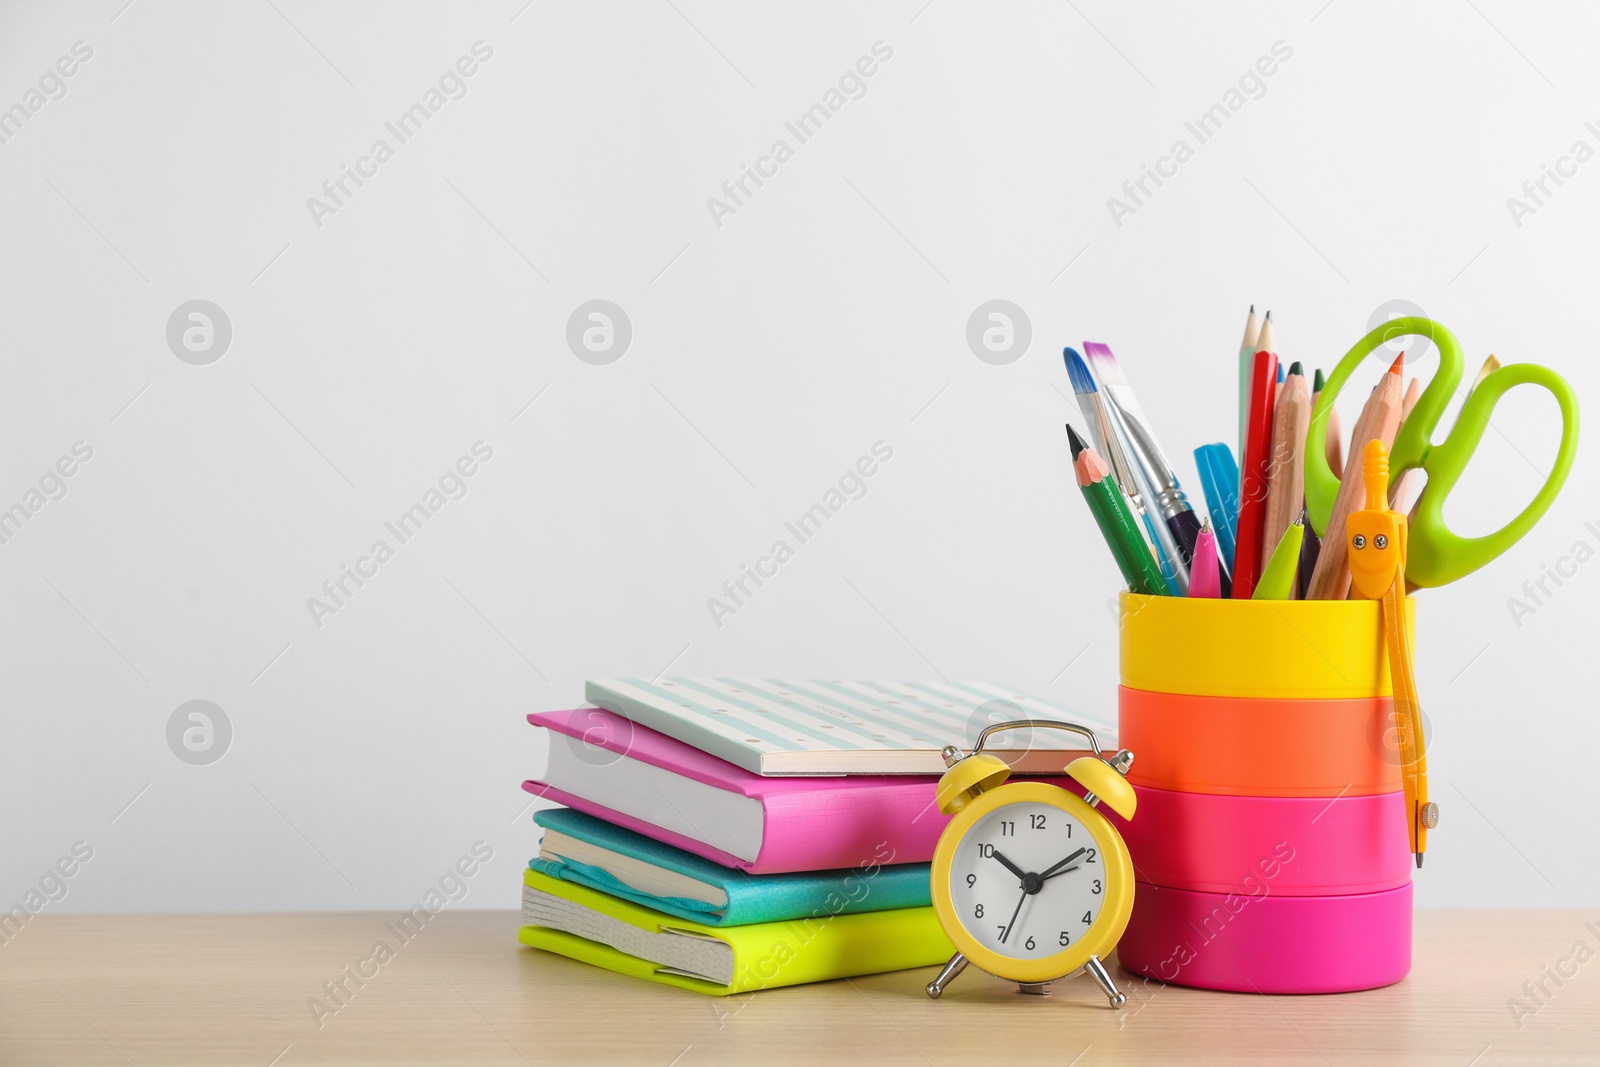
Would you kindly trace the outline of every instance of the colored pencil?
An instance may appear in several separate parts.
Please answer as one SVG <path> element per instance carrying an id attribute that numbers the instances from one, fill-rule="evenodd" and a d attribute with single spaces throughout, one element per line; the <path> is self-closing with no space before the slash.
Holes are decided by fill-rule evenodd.
<path id="1" fill-rule="evenodd" d="M 1408 511 L 1410 506 L 1410 488 L 1414 484 L 1416 471 L 1413 469 L 1402 472 L 1389 488 L 1387 498 L 1390 510 Z M 1413 377 L 1408 384 L 1402 400 L 1400 421 L 1396 431 L 1397 435 L 1409 417 L 1421 394 L 1421 378 Z"/>
<path id="2" fill-rule="evenodd" d="M 1321 539 L 1310 524 L 1308 514 L 1303 514 L 1303 521 L 1307 528 L 1302 549 L 1302 573 L 1297 590 L 1301 599 L 1307 599 L 1311 575 L 1314 571 L 1321 549 Z M 1331 471 L 1343 471 L 1343 442 L 1342 425 L 1337 408 L 1330 408 L 1326 434 L 1324 441 L 1324 452 Z M 1313 411 L 1325 382 L 1323 371 L 1319 368 L 1315 373 L 1312 401 Z"/>
<path id="3" fill-rule="evenodd" d="M 1289 526 L 1304 507 L 1303 495 L 1304 485 L 1303 449 L 1311 412 L 1310 396 L 1300 362 L 1292 364 L 1281 388 L 1274 411 L 1267 505 L 1261 549 L 1263 571 Z"/>
<path id="4" fill-rule="evenodd" d="M 1334 471 L 1343 470 L 1343 447 L 1342 426 L 1337 408 L 1330 410 L 1325 445 L 1325 453 L 1330 469 Z M 1324 384 L 1324 377 L 1321 369 L 1316 369 L 1312 398 L 1313 409 Z"/>
<path id="5" fill-rule="evenodd" d="M 1416 508 L 1421 496 L 1421 492 L 1411 493 L 1416 481 L 1414 470 L 1407 470 L 1402 473 L 1398 487 L 1404 490 L 1399 493 L 1391 493 L 1390 509 L 1408 511 L 1408 522 L 1414 522 L 1416 517 Z M 1491 354 L 1484 361 L 1468 390 L 1463 406 L 1472 402 L 1472 394 L 1487 376 L 1501 368 L 1501 363 L 1495 355 Z M 1458 408 L 1457 421 L 1461 414 Z M 1409 414 L 1409 407 L 1404 414 Z"/>
<path id="6" fill-rule="evenodd" d="M 1115 482 L 1109 477 L 1110 470 L 1104 459 L 1084 442 L 1069 423 L 1067 428 L 1077 482 L 1128 586 L 1135 592 L 1150 595 L 1167 595 L 1167 585 Z"/>
<path id="7" fill-rule="evenodd" d="M 1365 495 L 1362 453 L 1366 441 L 1381 440 L 1386 448 L 1392 446 L 1399 422 L 1402 402 L 1404 352 L 1402 352 L 1372 391 L 1352 433 L 1352 445 L 1329 521 L 1321 537 L 1325 546 L 1336 546 L 1320 553 L 1306 599 L 1341 600 L 1347 597 L 1350 585 L 1348 554 L 1344 547 L 1346 522 L 1350 512 L 1364 507 Z"/>
<path id="8" fill-rule="evenodd" d="M 1487 376 L 1501 368 L 1501 363 L 1495 355 L 1490 354 L 1480 368 L 1468 392 L 1463 404 L 1472 403 L 1472 394 Z M 1425 485 L 1421 491 L 1416 492 L 1408 507 L 1391 504 L 1391 510 L 1408 510 L 1408 524 L 1414 524 L 1421 498 L 1426 490 Z M 1413 471 L 1409 470 L 1402 473 L 1401 479 L 1406 485 L 1406 492 L 1410 493 L 1410 486 L 1414 484 Z M 1405 590 L 1408 594 L 1416 591 L 1418 587 L 1408 582 Z M 1460 409 L 1457 410 L 1455 422 L 1459 420 Z M 1452 431 L 1455 425 L 1452 421 Z"/>
<path id="9" fill-rule="evenodd" d="M 1063 356 L 1077 400 L 1086 420 L 1095 449 L 1110 463 L 1113 477 L 1154 547 L 1158 568 L 1163 575 L 1169 595 L 1181 595 L 1187 585 L 1180 587 L 1178 572 L 1171 560 L 1178 560 L 1178 548 L 1167 525 L 1155 514 L 1152 500 L 1144 494 L 1142 484 L 1124 450 L 1120 438 L 1113 428 L 1109 400 L 1100 390 L 1097 382 L 1087 363 L 1075 349 L 1064 347 Z M 1186 571 L 1182 580 L 1187 581 Z"/>
<path id="10" fill-rule="evenodd" d="M 1293 598 L 1304 529 L 1297 518 L 1285 531 L 1277 544 L 1269 562 L 1264 570 L 1251 597 L 1256 600 L 1288 600 Z"/>
<path id="11" fill-rule="evenodd" d="M 1271 351 L 1263 350 L 1256 353 L 1253 370 L 1250 415 L 1245 454 L 1241 469 L 1239 518 L 1235 538 L 1235 554 L 1232 563 L 1232 598 L 1248 599 L 1252 596 L 1261 566 L 1261 552 L 1269 474 L 1268 469 L 1273 417 L 1271 401 L 1276 385 L 1276 355 Z M 1263 329 L 1263 338 L 1268 339 L 1270 321 Z"/>
<path id="12" fill-rule="evenodd" d="M 1191 568 L 1189 596 L 1196 598 L 1221 598 L 1222 592 L 1216 538 L 1209 519 L 1207 517 L 1197 538 L 1194 562 Z"/>
<path id="13" fill-rule="evenodd" d="M 1172 561 L 1180 595 L 1187 592 L 1188 569 L 1192 561 L 1200 523 L 1157 439 L 1154 430 L 1115 355 L 1106 344 L 1085 341 L 1084 352 L 1104 395 L 1112 427 L 1119 439 L 1136 476 L 1141 480 L 1153 517 L 1163 521 L 1179 554 Z M 1164 539 L 1161 543 L 1170 554 L 1171 548 Z"/>
<path id="14" fill-rule="evenodd" d="M 1244 452 L 1249 406 L 1251 373 L 1260 330 L 1252 303 L 1239 349 L 1238 372 L 1238 446 L 1237 455 L 1242 456 Z"/>
<path id="15" fill-rule="evenodd" d="M 1276 356 L 1275 326 L 1271 310 L 1266 313 L 1257 341 L 1256 350 L 1273 352 Z M 1276 382 L 1276 370 L 1273 378 Z"/>

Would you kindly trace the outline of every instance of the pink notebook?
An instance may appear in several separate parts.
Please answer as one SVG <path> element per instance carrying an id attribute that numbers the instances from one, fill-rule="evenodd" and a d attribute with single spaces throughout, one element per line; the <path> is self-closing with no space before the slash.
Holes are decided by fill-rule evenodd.
<path id="1" fill-rule="evenodd" d="M 551 765 L 545 776 L 553 782 L 524 781 L 525 790 L 725 865 L 760 874 L 927 862 L 948 819 L 933 805 L 937 776 L 763 777 L 611 713 L 593 708 L 529 714 L 529 722 L 572 740 L 551 736 Z"/>

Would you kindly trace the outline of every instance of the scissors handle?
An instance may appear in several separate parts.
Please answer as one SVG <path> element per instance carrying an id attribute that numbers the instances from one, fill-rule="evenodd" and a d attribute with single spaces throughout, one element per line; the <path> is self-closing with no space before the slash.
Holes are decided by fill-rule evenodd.
<path id="1" fill-rule="evenodd" d="M 1358 341 L 1341 359 L 1319 395 L 1312 412 L 1304 452 L 1304 491 L 1309 518 L 1318 535 L 1325 535 L 1338 492 L 1342 473 L 1330 470 L 1324 446 L 1330 412 L 1343 385 L 1373 350 L 1395 338 L 1418 335 L 1432 340 L 1439 352 L 1439 369 L 1421 395 L 1390 450 L 1391 481 L 1408 469 L 1421 466 L 1428 449 L 1431 435 L 1461 379 L 1463 362 L 1459 344 L 1447 328 L 1432 320 L 1414 315 L 1385 322 Z M 1365 442 L 1352 442 L 1349 451 L 1350 462 L 1359 463 Z"/>
<path id="2" fill-rule="evenodd" d="M 1578 403 L 1573 389 L 1559 374 L 1545 367 L 1531 364 L 1509 364 L 1490 374 L 1469 394 L 1447 439 L 1429 448 L 1426 434 L 1422 435 L 1420 464 L 1429 477 L 1418 503 L 1410 537 L 1406 574 L 1407 582 L 1420 587 L 1435 587 L 1456 580 L 1481 567 L 1510 548 L 1544 515 L 1565 483 L 1575 457 L 1579 425 Z M 1501 529 L 1478 537 L 1459 537 L 1444 524 L 1443 506 L 1476 449 L 1497 403 L 1509 389 L 1524 384 L 1536 385 L 1551 393 L 1561 410 L 1562 434 L 1558 453 L 1549 475 L 1530 503 Z"/>

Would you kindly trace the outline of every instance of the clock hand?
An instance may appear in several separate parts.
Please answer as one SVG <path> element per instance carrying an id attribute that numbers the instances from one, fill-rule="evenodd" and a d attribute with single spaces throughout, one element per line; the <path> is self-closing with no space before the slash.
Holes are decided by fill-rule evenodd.
<path id="1" fill-rule="evenodd" d="M 1074 865 L 1060 870 L 1056 870 L 1049 874 L 1041 876 L 1041 882 L 1065 873 L 1069 873 L 1078 869 L 1079 865 Z"/>
<path id="2" fill-rule="evenodd" d="M 1019 882 L 1027 876 L 1024 872 L 997 850 L 992 850 L 992 856 L 1014 875 L 1019 878 Z"/>
<path id="3" fill-rule="evenodd" d="M 1029 895 L 1028 891 L 1024 890 L 1019 900 L 1016 908 L 1010 920 L 1001 935 L 1000 940 L 1002 944 L 1006 943 L 1009 933 L 1013 926 L 1020 912 L 1021 907 Z"/>
<path id="4" fill-rule="evenodd" d="M 1056 873 L 1063 867 L 1085 853 L 1088 848 L 1080 848 L 1076 851 L 1042 872 L 1041 878 L 1047 878 Z"/>

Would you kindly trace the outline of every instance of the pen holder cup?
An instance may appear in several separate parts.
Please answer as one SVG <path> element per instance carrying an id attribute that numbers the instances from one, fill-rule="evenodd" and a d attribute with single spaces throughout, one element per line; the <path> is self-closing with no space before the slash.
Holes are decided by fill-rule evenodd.
<path id="1" fill-rule="evenodd" d="M 1124 592 L 1120 605 L 1119 742 L 1136 754 L 1128 776 L 1138 795 L 1138 818 L 1118 823 L 1131 852 L 1138 882 L 1131 920 L 1117 950 L 1123 967 L 1154 981 L 1230 991 L 1270 993 L 1331 993 L 1373 988 L 1397 982 L 1411 969 L 1412 871 L 1389 673 L 1377 601 L 1269 601 L 1142 596 Z"/>

